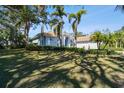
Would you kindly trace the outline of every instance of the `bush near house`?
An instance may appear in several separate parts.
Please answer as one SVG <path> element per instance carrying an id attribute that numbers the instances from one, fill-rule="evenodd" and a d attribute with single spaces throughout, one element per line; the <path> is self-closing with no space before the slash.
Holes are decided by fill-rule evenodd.
<path id="1" fill-rule="evenodd" d="M 13 49 L 16 49 L 25 48 L 25 45 L 10 45 L 5 48 Z"/>
<path id="2" fill-rule="evenodd" d="M 111 49 L 100 49 L 99 52 L 99 54 L 104 55 L 118 54 L 113 50 Z M 97 54 L 97 49 L 91 49 L 87 51 L 90 53 L 88 54 Z"/>
<path id="3" fill-rule="evenodd" d="M 124 51 L 124 48 L 117 48 L 112 47 L 109 49 L 113 50 L 118 51 Z"/>
<path id="4" fill-rule="evenodd" d="M 40 51 L 44 50 L 57 51 L 69 51 L 73 52 L 82 53 L 84 52 L 84 49 L 82 48 L 68 47 L 63 47 L 49 46 L 37 46 L 33 44 L 31 44 L 27 46 L 26 49 L 32 51 Z"/>
<path id="5" fill-rule="evenodd" d="M 1 43 L 0 45 L 0 49 L 4 49 L 5 48 Z"/>
<path id="6" fill-rule="evenodd" d="M 83 48 L 69 47 L 63 47 L 49 46 L 39 46 L 32 44 L 31 44 L 27 46 L 26 49 L 32 51 L 39 51 L 46 50 L 50 51 L 48 50 L 53 51 L 69 51 L 78 53 L 82 53 L 93 54 L 97 54 L 97 49 L 84 50 Z M 113 50 L 109 49 L 100 49 L 99 52 L 100 55 L 106 55 L 115 54 L 117 53 Z"/>

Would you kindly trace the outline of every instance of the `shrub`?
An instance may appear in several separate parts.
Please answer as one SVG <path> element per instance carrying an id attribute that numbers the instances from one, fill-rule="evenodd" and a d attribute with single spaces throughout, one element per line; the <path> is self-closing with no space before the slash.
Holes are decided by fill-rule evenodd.
<path id="1" fill-rule="evenodd" d="M 39 51 L 38 46 L 37 46 L 33 44 L 28 44 L 30 45 L 26 46 L 26 49 L 32 51 Z"/>
<path id="2" fill-rule="evenodd" d="M 26 49 L 32 51 L 40 51 L 44 50 L 57 51 L 69 51 L 74 52 L 81 53 L 85 50 L 83 48 L 79 48 L 69 47 L 63 47 L 49 46 L 37 46 L 33 44 L 31 44 L 27 46 Z"/>
<path id="3" fill-rule="evenodd" d="M 113 50 L 109 49 L 100 49 L 99 52 L 100 55 L 108 55 L 115 54 L 117 53 Z M 97 49 L 92 49 L 88 50 L 89 53 L 92 54 L 97 54 Z"/>
<path id="4" fill-rule="evenodd" d="M 6 47 L 6 48 L 15 49 L 21 48 L 25 48 L 25 45 L 9 45 L 7 46 Z"/>
<path id="5" fill-rule="evenodd" d="M 0 44 L 0 49 L 5 49 L 5 46 L 4 46 Z"/>
<path id="6" fill-rule="evenodd" d="M 107 54 L 109 55 L 113 54 L 117 54 L 115 51 L 115 50 L 108 49 Z"/>
<path id="7" fill-rule="evenodd" d="M 122 48 L 111 48 L 111 50 L 119 51 L 123 51 L 124 49 Z"/>
<path id="8" fill-rule="evenodd" d="M 85 53 L 85 52 L 89 54 L 97 54 L 97 49 L 91 49 L 86 51 L 82 48 L 70 47 L 63 47 L 49 46 L 38 46 L 34 44 L 31 44 L 27 46 L 26 49 L 32 51 L 40 51 L 44 50 L 49 51 L 69 51 L 79 53 Z M 108 49 L 100 49 L 99 52 L 100 55 L 106 55 L 117 54 L 114 50 Z"/>

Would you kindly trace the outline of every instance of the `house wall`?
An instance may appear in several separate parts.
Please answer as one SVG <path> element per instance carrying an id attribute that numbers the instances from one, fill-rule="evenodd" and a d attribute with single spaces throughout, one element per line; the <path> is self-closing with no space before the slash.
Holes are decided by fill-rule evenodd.
<path id="1" fill-rule="evenodd" d="M 59 43 L 59 39 L 56 37 L 46 37 L 46 39 L 44 38 L 40 38 L 38 41 L 38 45 L 43 46 L 41 45 L 46 46 L 60 46 Z M 91 42 L 77 42 L 77 48 L 85 48 L 86 50 L 91 49 L 97 49 L 97 43 Z M 67 41 L 67 47 L 71 47 L 71 43 L 72 43 L 70 39 Z M 66 41 L 65 36 L 62 41 L 63 41 L 63 45 L 65 46 L 65 39 Z M 44 42 L 45 42 L 45 43 L 44 44 Z"/>
<path id="2" fill-rule="evenodd" d="M 46 45 L 51 46 L 57 46 L 58 44 L 58 39 L 54 37 L 48 37 L 46 40 Z"/>
<path id="3" fill-rule="evenodd" d="M 39 44 L 38 39 L 35 40 L 31 42 L 34 44 L 38 44 L 38 42 Z"/>
<path id="4" fill-rule="evenodd" d="M 81 43 L 77 43 L 77 47 L 80 48 L 85 48 L 86 50 L 91 49 L 97 49 L 97 43 L 91 42 L 79 42 Z"/>
<path id="5" fill-rule="evenodd" d="M 38 45 L 41 46 L 43 45 L 43 37 L 40 37 L 38 40 Z"/>
<path id="6" fill-rule="evenodd" d="M 62 41 L 63 45 L 63 46 L 70 47 L 73 45 L 73 41 L 72 43 L 73 39 L 70 37 L 63 37 Z"/>
<path id="7" fill-rule="evenodd" d="M 39 45 L 42 46 L 42 45 L 45 46 L 58 46 L 58 39 L 55 37 L 43 37 L 39 39 Z"/>
<path id="8" fill-rule="evenodd" d="M 60 46 L 60 42 L 58 38 L 56 37 L 41 37 L 38 41 L 38 45 L 43 46 Z M 69 40 L 69 37 L 67 41 L 65 36 L 64 38 L 63 36 L 62 41 L 63 46 L 65 46 L 65 42 L 66 44 L 66 46 L 69 47 L 73 44 L 70 43 L 72 43 L 70 39 Z M 66 40 L 66 42 L 64 41 Z"/>

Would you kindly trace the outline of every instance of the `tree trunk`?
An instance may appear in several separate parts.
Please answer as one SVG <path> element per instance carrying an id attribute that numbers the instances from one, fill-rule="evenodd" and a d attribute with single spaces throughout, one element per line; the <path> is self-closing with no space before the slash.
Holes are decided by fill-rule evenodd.
<path id="1" fill-rule="evenodd" d="M 75 33 L 75 35 L 74 46 L 75 47 L 77 47 L 77 37 Z"/>
<path id="2" fill-rule="evenodd" d="M 27 46 L 29 43 L 29 36 L 28 36 L 30 28 L 30 23 L 28 22 L 26 22 L 25 29 L 25 33 L 24 31 L 25 35 L 25 45 Z"/>
<path id="3" fill-rule="evenodd" d="M 27 35 L 26 31 L 27 33 L 26 28 L 24 32 L 25 37 L 24 42 L 25 40 L 25 46 L 27 46 Z"/>
<path id="4" fill-rule="evenodd" d="M 98 47 L 97 51 L 96 60 L 97 61 L 99 57 L 100 46 L 100 42 L 97 42 L 97 49 Z"/>
<path id="5" fill-rule="evenodd" d="M 116 40 L 116 48 L 118 48 L 118 44 Z"/>
<path id="6" fill-rule="evenodd" d="M 105 46 L 102 48 L 105 49 L 109 42 L 106 42 Z"/>
<path id="7" fill-rule="evenodd" d="M 62 46 L 62 41 L 61 37 L 59 37 L 60 45 L 61 48 Z"/>
<path id="8" fill-rule="evenodd" d="M 121 47 L 122 43 L 120 41 L 120 48 L 122 48 L 122 45 Z"/>

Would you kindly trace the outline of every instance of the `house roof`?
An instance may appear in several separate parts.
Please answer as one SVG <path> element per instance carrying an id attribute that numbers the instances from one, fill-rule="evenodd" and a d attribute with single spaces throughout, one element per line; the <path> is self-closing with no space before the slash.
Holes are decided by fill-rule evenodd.
<path id="1" fill-rule="evenodd" d="M 88 34 L 87 36 L 83 36 L 77 37 L 77 42 L 86 42 L 91 41 L 91 38 Z"/>
<path id="2" fill-rule="evenodd" d="M 50 31 L 51 32 L 47 32 L 39 33 L 30 40 L 35 40 L 40 38 L 41 36 L 42 34 L 42 36 L 51 37 L 57 37 L 57 36 L 54 32 Z M 63 36 L 69 37 L 73 35 L 65 32 L 64 31 Z"/>
<path id="3" fill-rule="evenodd" d="M 54 37 L 58 36 L 53 32 L 45 32 L 41 34 L 44 36 L 53 37 Z"/>
<path id="4" fill-rule="evenodd" d="M 40 38 L 41 36 L 42 34 L 42 36 L 51 37 L 56 37 L 55 33 L 53 32 L 42 32 L 44 33 L 39 33 L 32 38 L 31 40 L 35 40 Z"/>

